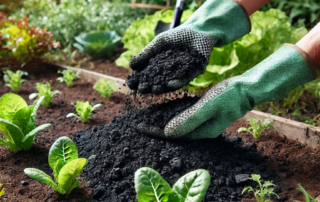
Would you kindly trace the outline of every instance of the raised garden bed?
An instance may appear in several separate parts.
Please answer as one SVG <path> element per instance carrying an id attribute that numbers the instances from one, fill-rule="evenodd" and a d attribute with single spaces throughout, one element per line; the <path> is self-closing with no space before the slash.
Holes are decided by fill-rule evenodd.
<path id="1" fill-rule="evenodd" d="M 244 186 L 252 183 L 244 178 L 253 173 L 261 174 L 264 180 L 272 180 L 277 185 L 276 192 L 280 192 L 280 201 L 303 200 L 303 195 L 296 189 L 297 183 L 301 183 L 311 195 L 316 196 L 320 194 L 319 190 L 320 178 L 317 174 L 319 172 L 320 154 L 319 147 L 314 144 L 313 149 L 297 140 L 289 140 L 284 129 L 284 137 L 270 130 L 264 132 L 259 140 L 253 140 L 251 136 L 246 133 L 237 134 L 237 129 L 248 124 L 240 119 L 227 129 L 219 138 L 210 140 L 188 141 L 183 140 L 167 141 L 142 135 L 135 129 L 140 120 L 133 114 L 124 113 L 123 109 L 126 98 L 125 94 L 115 93 L 107 100 L 103 99 L 98 93 L 92 90 L 93 85 L 84 79 L 76 81 L 74 87 L 68 89 L 64 83 L 54 82 L 58 76 L 55 72 L 47 72 L 30 77 L 27 82 L 22 85 L 22 91 L 20 95 L 26 99 L 30 93 L 35 92 L 35 82 L 52 80 L 52 89 L 57 89 L 63 92 L 62 95 L 54 98 L 49 108 L 41 107 L 38 113 L 37 122 L 39 124 L 50 122 L 52 126 L 48 129 L 37 134 L 36 140 L 31 151 L 27 152 L 12 153 L 6 148 L 0 147 L 0 170 L 1 182 L 5 185 L 6 191 L 5 200 L 12 201 L 41 201 L 68 200 L 55 193 L 51 188 L 29 178 L 22 172 L 25 167 L 35 167 L 41 169 L 47 173 L 51 172 L 47 162 L 48 151 L 54 140 L 61 136 L 67 136 L 74 138 L 79 150 L 80 157 L 85 157 L 90 159 L 87 167 L 81 175 L 81 181 L 85 182 L 79 189 L 75 189 L 71 195 L 69 201 L 132 201 L 136 201 L 133 180 L 134 173 L 138 168 L 146 166 L 156 169 L 172 185 L 179 177 L 188 172 L 200 168 L 209 170 L 211 177 L 211 183 L 204 201 L 253 201 L 249 198 L 244 199 L 240 193 Z M 87 100 L 94 103 L 103 102 L 104 110 L 97 110 L 89 123 L 84 124 L 73 119 L 65 119 L 66 114 L 75 110 L 73 104 L 78 100 Z M 93 81 L 101 75 L 87 72 L 82 75 L 88 75 Z M 0 96 L 10 91 L 5 87 L 1 87 Z M 27 181 L 30 185 L 23 186 L 20 181 Z M 282 129 L 282 125 L 276 125 L 280 120 L 276 120 L 275 126 Z M 124 80 L 118 79 L 119 88 Z M 318 130 L 309 126 L 307 130 Z M 317 137 L 316 131 L 311 137 Z M 4 80 L 0 79 L 0 87 Z M 305 138 L 311 135 L 306 133 Z M 121 117 L 113 119 L 116 115 Z M 297 130 L 289 133 L 294 134 Z M 120 89 L 126 91 L 125 87 Z"/>

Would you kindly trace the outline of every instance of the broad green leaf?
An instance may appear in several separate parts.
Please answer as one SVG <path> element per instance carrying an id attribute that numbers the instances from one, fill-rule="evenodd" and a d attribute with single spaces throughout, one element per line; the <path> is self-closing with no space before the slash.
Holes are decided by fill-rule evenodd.
<path id="1" fill-rule="evenodd" d="M 170 186 L 161 176 L 158 172 L 152 169 L 147 167 L 145 167 L 138 169 L 135 173 L 134 181 L 135 183 L 135 189 L 137 193 L 137 198 L 138 202 L 167 202 L 180 201 L 179 197 L 172 190 Z"/>
<path id="2" fill-rule="evenodd" d="M 22 141 L 22 145 L 21 145 L 24 150 L 26 151 L 30 149 L 35 137 L 38 132 L 47 128 L 51 126 L 50 122 L 45 124 L 41 125 L 37 127 L 30 132 L 24 137 Z"/>
<path id="3" fill-rule="evenodd" d="M 174 184 L 173 189 L 176 193 L 178 193 L 180 200 L 186 202 L 201 202 L 203 199 L 205 195 L 210 184 L 210 175 L 208 171 L 201 169 L 199 169 L 188 173 L 182 177 Z"/>
<path id="4" fill-rule="evenodd" d="M 24 134 L 23 133 L 20 129 L 19 127 L 12 123 L 8 121 L 1 118 L 0 119 L 0 131 L 3 133 L 7 140 L 11 142 L 17 146 L 20 146 L 21 144 L 22 139 L 24 138 Z"/>
<path id="5" fill-rule="evenodd" d="M 27 106 L 27 104 L 24 100 L 23 98 L 22 98 L 18 95 L 11 93 L 7 93 L 0 98 L 0 118 L 5 119 L 11 122 L 13 117 L 16 112 L 22 108 Z"/>
<path id="6" fill-rule="evenodd" d="M 62 189 L 57 186 L 50 176 L 45 173 L 42 171 L 38 169 L 34 168 L 28 168 L 24 169 L 25 174 L 29 176 L 29 177 L 33 179 L 44 183 L 51 186 L 61 194 L 65 194 L 66 192 Z"/>
<path id="7" fill-rule="evenodd" d="M 72 186 L 72 183 L 77 176 L 79 175 L 82 170 L 87 164 L 87 159 L 83 158 L 77 158 L 79 159 L 75 159 L 69 162 L 64 166 L 62 168 L 60 171 L 58 178 L 59 187 L 64 190 L 65 190 L 67 194 L 70 194 Z"/>
<path id="8" fill-rule="evenodd" d="M 13 123 L 19 127 L 23 132 L 23 134 L 27 134 L 33 129 L 36 127 L 35 123 L 35 121 L 33 125 L 29 125 L 28 127 L 28 123 L 30 122 L 30 118 L 34 107 L 32 104 L 31 106 L 29 106 L 22 108 L 15 113 L 13 119 L 12 118 L 12 123 Z"/>
<path id="9" fill-rule="evenodd" d="M 55 175 L 57 175 L 57 177 L 59 173 L 61 168 L 69 162 L 73 160 L 78 158 L 78 151 L 76 146 L 72 140 L 68 137 L 63 136 L 65 137 L 61 137 L 54 142 L 50 149 L 49 154 L 48 161 L 50 166 L 54 171 Z"/>

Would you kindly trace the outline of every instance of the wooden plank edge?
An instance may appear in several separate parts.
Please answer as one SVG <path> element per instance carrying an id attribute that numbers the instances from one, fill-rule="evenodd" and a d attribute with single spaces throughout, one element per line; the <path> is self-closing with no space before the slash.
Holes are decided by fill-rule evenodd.
<path id="1" fill-rule="evenodd" d="M 72 67 L 69 66 L 56 63 L 46 63 L 53 66 L 54 67 L 58 67 L 75 71 L 77 72 L 80 71 L 79 76 L 83 79 L 88 81 L 94 83 L 101 78 L 102 78 L 106 79 L 115 83 L 117 87 L 116 91 L 119 92 L 126 94 L 131 90 L 126 86 L 124 86 L 125 82 L 125 80 L 115 77 L 110 76 L 92 71 L 84 69 Z"/>
<path id="2" fill-rule="evenodd" d="M 245 121 L 252 117 L 256 119 L 260 119 L 263 120 L 267 118 L 273 119 L 274 121 L 274 125 L 275 129 L 280 136 L 286 136 L 288 139 L 297 140 L 303 144 L 306 144 L 313 149 L 314 149 L 320 145 L 320 128 L 311 125 L 296 121 L 277 116 L 262 112 L 254 110 L 248 112 L 244 117 L 240 118 L 240 119 Z"/>

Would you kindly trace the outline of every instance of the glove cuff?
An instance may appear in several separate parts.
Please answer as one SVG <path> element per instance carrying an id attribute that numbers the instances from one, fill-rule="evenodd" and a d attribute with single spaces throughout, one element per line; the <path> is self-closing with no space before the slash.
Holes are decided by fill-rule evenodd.
<path id="1" fill-rule="evenodd" d="M 286 46 L 290 47 L 294 49 L 298 52 L 300 53 L 300 54 L 304 59 L 309 66 L 312 71 L 314 78 L 315 80 L 318 76 L 318 73 L 316 69 L 317 67 L 313 62 L 307 53 L 305 52 L 297 46 L 293 44 L 285 43 L 284 46 Z"/>

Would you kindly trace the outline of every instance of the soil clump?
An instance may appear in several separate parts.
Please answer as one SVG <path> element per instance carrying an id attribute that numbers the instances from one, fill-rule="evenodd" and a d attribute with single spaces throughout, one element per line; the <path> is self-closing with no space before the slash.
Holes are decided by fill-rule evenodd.
<path id="1" fill-rule="evenodd" d="M 129 75 L 127 80 L 127 84 L 130 89 L 137 90 L 143 94 L 152 93 L 157 95 L 172 91 L 177 90 L 188 84 L 191 81 L 197 76 L 202 73 L 204 73 L 205 67 L 204 69 L 205 58 L 194 50 L 189 50 L 171 49 L 173 50 L 168 50 L 156 55 L 154 58 L 150 59 L 148 65 L 141 71 L 135 71 L 130 75 Z"/>

